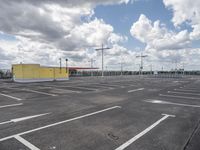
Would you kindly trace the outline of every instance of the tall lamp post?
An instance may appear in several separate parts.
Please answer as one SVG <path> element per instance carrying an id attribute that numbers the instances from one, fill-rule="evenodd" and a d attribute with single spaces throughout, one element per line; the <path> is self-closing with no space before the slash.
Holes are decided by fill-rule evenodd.
<path id="1" fill-rule="evenodd" d="M 93 70 L 92 72 L 93 64 L 96 60 L 92 59 L 89 61 L 87 61 L 91 63 L 91 76 L 93 76 Z"/>
<path id="2" fill-rule="evenodd" d="M 68 66 L 68 59 L 66 59 L 66 74 L 67 72 L 69 77 L 69 74 L 68 69 L 69 71 Z"/>
<path id="3" fill-rule="evenodd" d="M 61 63 L 62 59 L 60 58 L 59 57 L 60 65 L 60 75 L 62 71 L 62 61 Z"/>

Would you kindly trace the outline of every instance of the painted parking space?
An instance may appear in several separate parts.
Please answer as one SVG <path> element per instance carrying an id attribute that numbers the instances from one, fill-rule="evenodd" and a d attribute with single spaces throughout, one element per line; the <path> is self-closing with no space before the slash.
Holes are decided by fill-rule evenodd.
<path id="1" fill-rule="evenodd" d="M 13 84 L 9 92 L 5 93 L 14 96 L 22 97 L 28 92 L 27 101 L 19 101 L 3 96 L 9 103 L 4 105 L 0 110 L 2 115 L 0 119 L 2 126 L 0 124 L 0 149 L 6 150 L 14 148 L 23 149 L 40 149 L 44 150 L 55 149 L 79 149 L 83 150 L 90 149 L 97 149 L 101 150 L 108 149 L 118 150 L 127 149 L 137 149 L 142 150 L 149 149 L 179 149 L 184 146 L 190 136 L 192 131 L 198 120 L 199 110 L 200 105 L 198 92 L 189 93 L 175 90 L 173 89 L 185 89 L 189 87 L 193 90 L 198 89 L 198 83 L 194 87 L 187 82 L 182 82 L 180 78 L 180 82 L 174 82 L 174 80 L 162 79 L 143 79 L 145 80 L 131 78 L 127 79 L 119 78 L 119 81 L 109 78 L 109 80 L 104 80 L 100 79 L 90 80 L 81 79 L 80 82 L 75 80 L 62 82 L 50 82 L 30 84 Z M 15 123 L 11 121 L 23 120 Z M 39 116 L 47 113 L 51 113 L 43 116 Z M 14 89 L 19 88 L 20 90 Z"/>
<path id="2" fill-rule="evenodd" d="M 14 98 L 14 99 L 9 96 L 11 95 L 6 95 L 2 93 L 0 95 L 0 106 L 9 105 L 17 103 L 22 103 L 20 102 Z M 16 98 L 17 98 L 17 97 L 16 96 Z"/>
<path id="3" fill-rule="evenodd" d="M 126 114 L 121 111 L 120 106 L 114 106 L 101 110 L 97 111 L 87 114 L 73 118 L 65 120 L 37 128 L 20 133 L 6 137 L 0 139 L 1 143 L 3 143 L 5 149 L 7 148 L 5 142 L 14 138 L 14 139 L 18 140 L 18 139 L 22 140 L 22 144 L 27 145 L 30 149 L 33 147 L 39 149 L 44 149 L 44 150 L 52 148 L 59 149 L 65 149 L 67 144 L 69 149 L 86 149 L 95 147 L 96 142 L 105 143 L 100 145 L 95 149 L 125 149 L 120 144 L 128 138 L 135 135 L 139 141 L 139 138 L 146 135 L 143 133 L 152 130 L 163 121 L 169 117 L 171 117 L 170 115 L 164 114 L 157 115 L 153 117 L 150 114 L 142 115 L 141 118 L 134 118 L 130 119 Z M 124 120 L 128 119 L 128 122 L 118 122 L 119 119 Z M 149 127 L 147 127 L 146 124 L 152 123 L 150 122 L 154 123 Z M 129 142 L 128 146 L 133 144 L 133 142 Z M 110 120 L 111 115 L 115 119 Z M 137 112 L 138 113 L 132 115 L 138 115 L 141 113 Z M 158 116 L 163 117 L 157 120 L 156 119 L 160 117 Z M 87 147 L 83 146 L 87 143 Z M 150 119 L 144 119 L 148 117 Z M 95 139 L 94 143 L 92 139 Z M 10 146 L 12 143 L 10 141 Z M 146 129 L 143 131 L 141 130 Z M 152 121 L 155 120 L 155 122 Z M 128 131 L 127 127 L 128 125 Z"/>
<path id="4" fill-rule="evenodd" d="M 112 107 L 111 107 L 100 110 L 86 114 L 76 117 L 61 121 L 50 124 L 30 130 L 19 133 L 5 137 L 1 138 L 0 141 L 1 143 L 5 143 L 3 142 L 14 138 L 15 139 L 16 139 L 22 143 L 23 144 L 30 149 L 34 149 L 35 150 L 35 149 L 39 150 L 39 148 L 26 140 L 26 139 L 21 136 L 24 136 L 28 134 L 31 134 L 35 132 L 40 131 L 39 133 L 43 132 L 41 130 L 49 129 L 49 128 L 58 126 L 64 124 L 72 122 L 77 120 L 82 119 L 93 116 L 103 113 L 108 112 L 106 111 L 111 111 L 115 109 L 119 109 L 122 107 L 118 106 L 114 106 Z M 7 148 L 5 145 L 4 148 L 6 150 Z M 40 148 L 43 149 L 47 149 L 45 148 Z M 41 115 L 45 115 L 47 114 L 43 114 Z M 11 142 L 9 145 L 10 146 Z M 38 138 L 39 140 L 39 137 Z"/>
<path id="5" fill-rule="evenodd" d="M 14 87 L 16 88 L 10 87 L 12 88 L 1 88 L 0 93 L 0 95 L 14 100 L 19 101 L 25 100 L 33 98 L 49 96 L 56 96 L 56 95 L 52 93 L 53 94 L 49 93 L 45 92 L 46 91 L 38 90 L 36 88 L 36 90 L 29 88 L 23 87 L 25 88 L 18 87 Z"/>

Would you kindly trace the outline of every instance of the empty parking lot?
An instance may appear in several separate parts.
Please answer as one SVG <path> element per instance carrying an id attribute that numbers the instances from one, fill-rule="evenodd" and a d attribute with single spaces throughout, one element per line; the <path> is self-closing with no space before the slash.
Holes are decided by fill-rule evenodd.
<path id="1" fill-rule="evenodd" d="M 68 81 L 53 82 L 33 83 L 20 84 L 2 80 L 0 86 L 0 150 L 94 150 L 121 150 L 125 149 L 130 150 L 198 150 L 200 146 L 198 142 L 199 138 L 200 92 L 200 80 L 197 78 L 156 78 L 131 76 L 133 77 L 99 77 L 75 78 Z"/>

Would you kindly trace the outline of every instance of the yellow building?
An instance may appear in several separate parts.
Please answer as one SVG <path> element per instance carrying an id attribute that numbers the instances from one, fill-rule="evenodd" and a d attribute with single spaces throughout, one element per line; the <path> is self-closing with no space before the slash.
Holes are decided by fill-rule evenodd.
<path id="1" fill-rule="evenodd" d="M 64 67 L 60 68 L 61 67 L 47 67 L 41 66 L 38 64 L 16 64 L 12 65 L 13 80 L 16 82 L 34 82 L 47 81 L 64 80 L 68 80 L 69 78 L 69 70 Z"/>

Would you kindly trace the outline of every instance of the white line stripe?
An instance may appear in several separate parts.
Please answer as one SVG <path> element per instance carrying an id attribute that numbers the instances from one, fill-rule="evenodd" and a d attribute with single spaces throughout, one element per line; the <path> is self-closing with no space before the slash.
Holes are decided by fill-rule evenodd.
<path id="1" fill-rule="evenodd" d="M 146 102 L 156 104 L 162 104 L 175 105 L 180 106 L 191 107 L 200 108 L 200 105 L 192 105 L 188 104 L 176 103 L 170 102 L 159 100 L 154 100 L 148 99 L 150 100 L 143 100 Z"/>
<path id="2" fill-rule="evenodd" d="M 73 88 L 83 89 L 87 90 L 98 91 L 98 89 L 93 88 L 89 88 L 77 86 L 72 87 L 74 86 L 70 86 Z"/>
<path id="3" fill-rule="evenodd" d="M 51 89 L 56 90 L 59 92 L 59 91 L 63 93 L 81 93 L 81 91 L 70 90 L 66 89 L 54 88 L 54 87 Z"/>
<path id="4" fill-rule="evenodd" d="M 31 92 L 45 95 L 52 96 L 57 96 L 57 95 L 44 92 L 32 90 L 30 89 L 22 89 L 22 90 Z"/>
<path id="5" fill-rule="evenodd" d="M 96 91 L 99 89 L 92 88 L 88 88 L 76 86 L 61 86 L 63 85 L 60 86 L 50 85 L 50 87 L 54 87 L 63 88 L 67 87 L 68 88 L 72 88 L 83 89 Z"/>
<path id="6" fill-rule="evenodd" d="M 92 85 L 87 85 L 92 87 L 99 88 L 110 89 L 114 89 L 114 88 L 107 86 L 94 84 L 90 84 Z M 83 86 L 84 86 L 84 85 L 83 84 Z"/>
<path id="7" fill-rule="evenodd" d="M 103 83 L 98 83 L 105 86 L 120 87 L 125 87 L 120 85 L 114 84 L 110 83 L 112 84 L 107 83 L 109 84 Z"/>
<path id="8" fill-rule="evenodd" d="M 128 93 L 136 92 L 137 91 L 141 91 L 145 89 L 143 88 L 138 88 L 140 89 L 129 90 Z"/>
<path id="9" fill-rule="evenodd" d="M 10 107 L 23 105 L 23 103 L 19 103 L 17 104 L 6 105 L 0 106 L 0 108 L 3 108 Z"/>
<path id="10" fill-rule="evenodd" d="M 191 90 L 179 89 L 173 89 L 177 91 L 190 92 L 197 92 L 199 91 Z"/>
<path id="11" fill-rule="evenodd" d="M 6 122 L 1 122 L 0 125 L 7 124 L 7 123 L 11 123 L 13 121 L 4 121 Z"/>
<path id="12" fill-rule="evenodd" d="M 190 99 L 195 99 L 200 100 L 200 98 L 192 97 L 179 96 L 169 95 L 159 94 L 159 96 L 166 97 L 172 97 L 177 98 Z"/>
<path id="13" fill-rule="evenodd" d="M 192 93 L 180 92 L 168 91 L 168 93 L 181 94 L 191 95 L 195 95 L 199 96 L 200 94 L 194 93 Z"/>
<path id="14" fill-rule="evenodd" d="M 10 120 L 13 122 L 18 122 L 30 119 L 42 116 L 50 114 L 51 113 L 43 113 L 45 114 L 41 114 L 29 116 L 20 118 L 12 119 Z"/>
<path id="15" fill-rule="evenodd" d="M 17 135 L 13 137 L 16 139 L 27 147 L 31 150 L 41 150 L 35 146 L 20 136 Z"/>
<path id="16" fill-rule="evenodd" d="M 121 108 L 121 106 L 116 106 L 112 107 L 98 111 L 84 115 L 77 117 L 66 120 L 51 124 L 37 128 L 30 130 L 20 133 L 6 137 L 5 137 L 1 139 L 0 138 L 0 142 L 10 139 L 16 136 L 17 135 L 21 136 L 22 135 L 34 132 L 40 130 L 44 129 L 58 125 L 69 122 L 80 119 L 94 115 L 104 112 L 114 109 L 119 108 Z"/>
<path id="17" fill-rule="evenodd" d="M 192 88 L 184 87 L 180 87 L 181 89 L 186 90 L 198 90 L 198 88 Z"/>
<path id="18" fill-rule="evenodd" d="M 16 101 L 21 101 L 23 99 L 12 96 L 6 94 L 0 93 L 0 95 L 13 99 L 18 100 Z"/>
<path id="19" fill-rule="evenodd" d="M 143 136 L 159 124 L 163 121 L 169 117 L 176 117 L 173 115 L 163 114 L 161 115 L 165 115 L 163 117 L 150 126 L 144 130 L 143 131 L 132 138 L 114 150 L 123 150 L 129 146 L 131 144 L 137 140 L 141 137 Z"/>
<path id="20" fill-rule="evenodd" d="M 9 123 L 13 123 L 14 121 L 14 123 L 26 120 L 38 117 L 43 116 L 51 113 L 44 113 L 46 114 L 42 114 L 30 116 L 20 118 L 12 119 L 9 121 L 1 122 L 0 125 Z"/>

